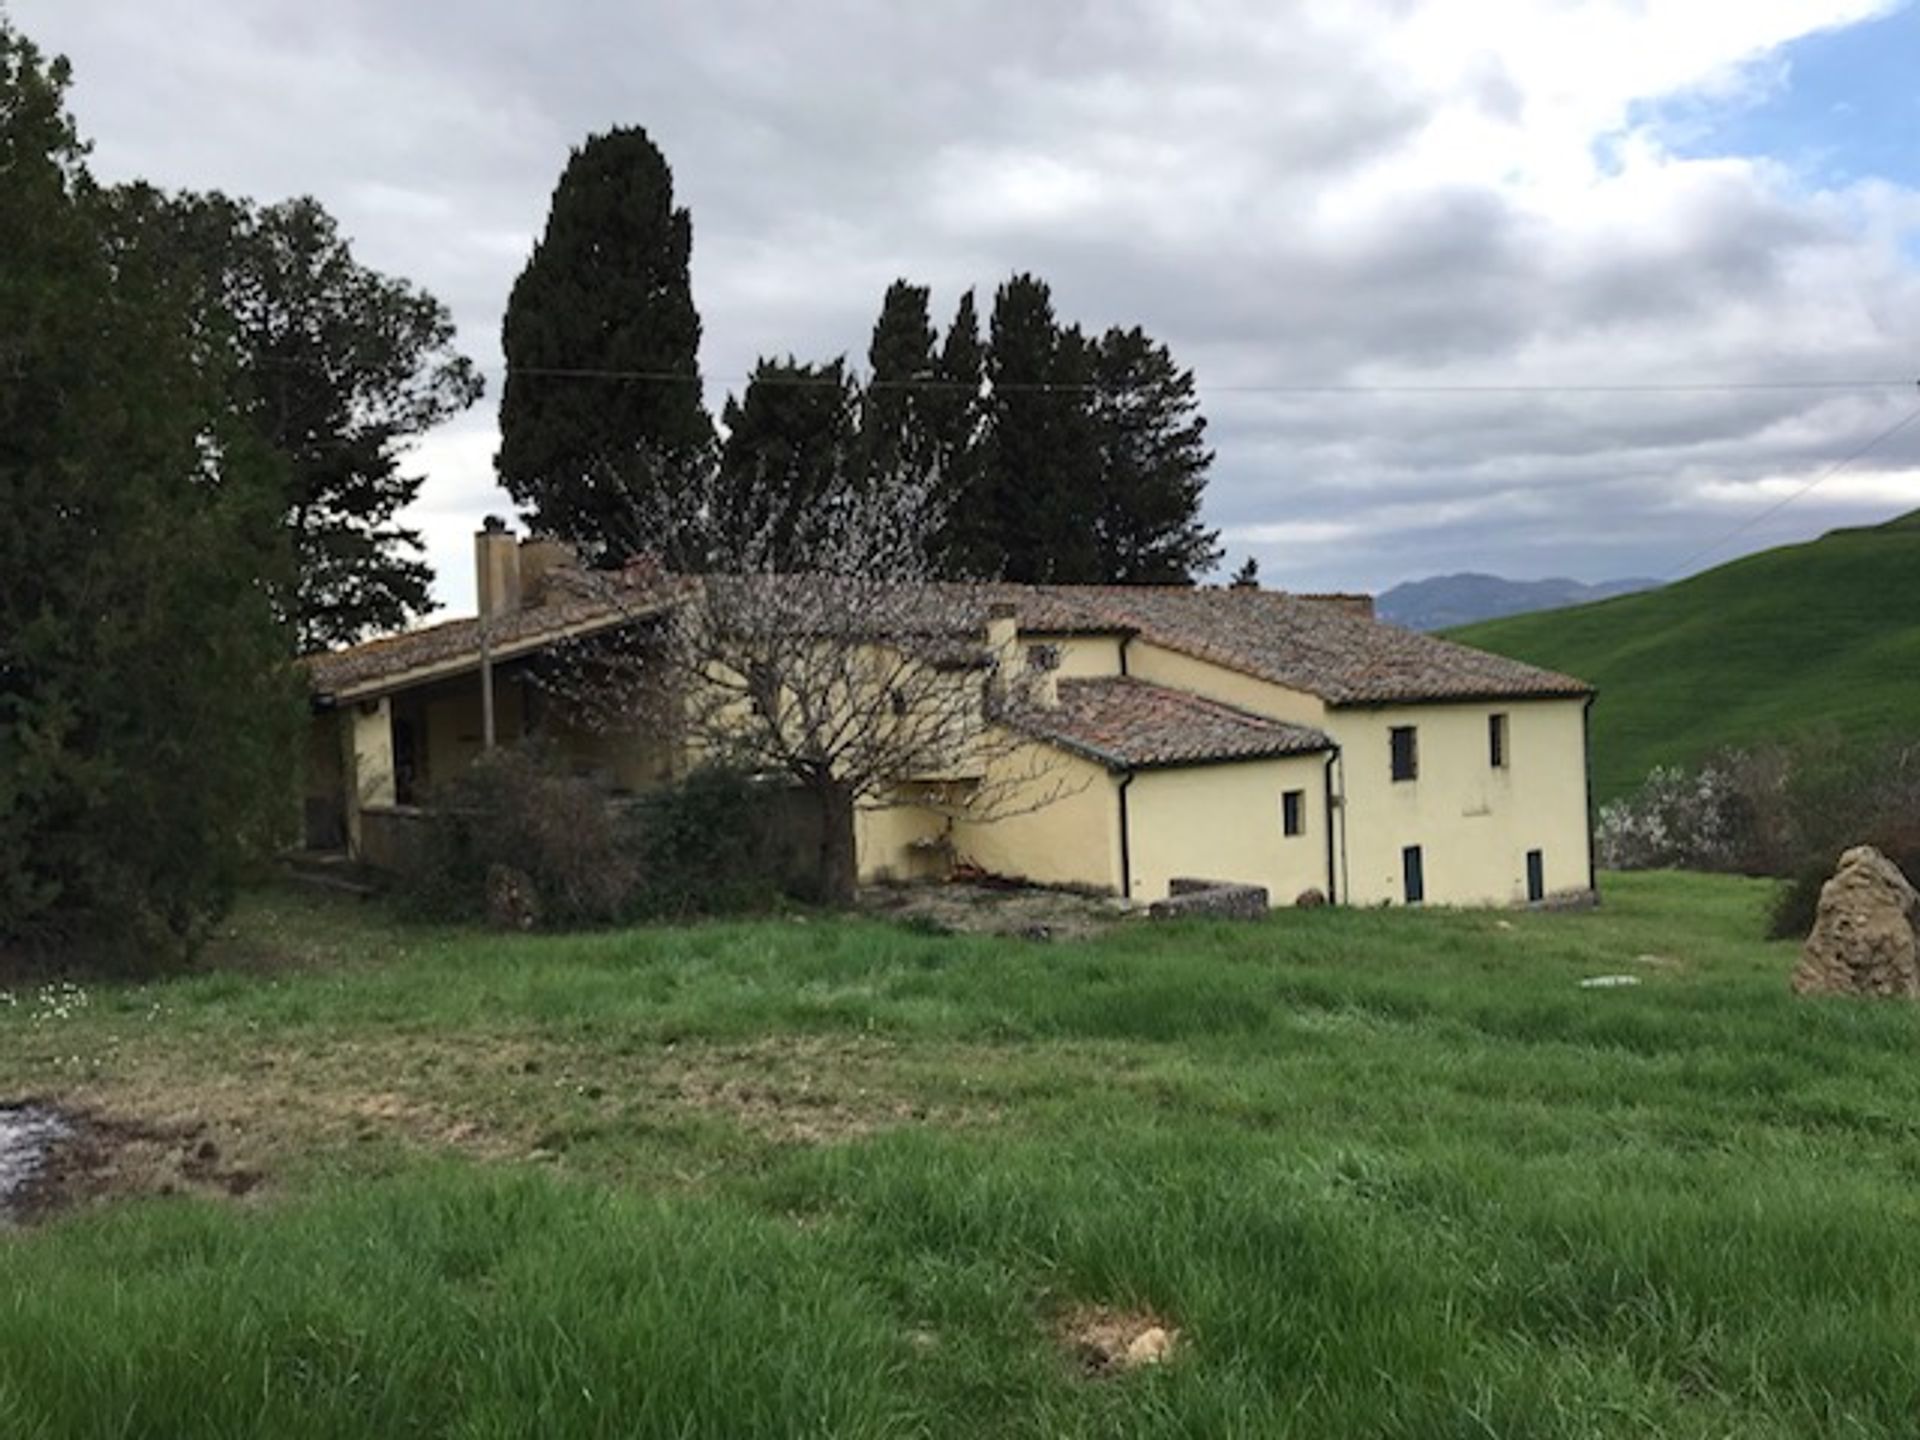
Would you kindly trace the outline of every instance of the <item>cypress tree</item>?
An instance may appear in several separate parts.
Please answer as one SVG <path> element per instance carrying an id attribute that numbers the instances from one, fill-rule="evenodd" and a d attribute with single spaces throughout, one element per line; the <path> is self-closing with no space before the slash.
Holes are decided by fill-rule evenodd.
<path id="1" fill-rule="evenodd" d="M 496 463 L 502 483 L 539 528 L 616 562 L 641 542 L 663 550 L 671 563 L 679 561 L 675 536 L 635 534 L 654 515 L 671 513 L 674 494 L 711 461 L 712 427 L 701 401 L 697 355 L 702 331 L 690 286 L 691 222 L 687 209 L 674 205 L 672 170 L 645 131 L 635 126 L 593 136 L 573 152 L 553 194 L 546 229 L 511 292 L 502 330 L 508 372 L 500 412 L 501 444 Z"/>
<path id="2" fill-rule="evenodd" d="M 1092 350 L 1091 417 L 1099 448 L 1100 502 L 1096 517 L 1099 575 L 1111 583 L 1190 584 L 1219 560 L 1218 533 L 1201 526 L 1199 508 L 1213 454 L 1205 445 L 1206 422 L 1200 414 L 1191 371 L 1179 369 L 1167 347 L 1153 341 L 1138 327 L 1110 328 Z"/>
<path id="3" fill-rule="evenodd" d="M 860 440 L 863 470 L 874 483 L 884 483 L 889 476 L 924 474 L 937 463 L 933 416 L 937 406 L 936 336 L 929 317 L 929 289 L 898 279 L 887 290 L 868 350 L 870 380 L 861 401 Z"/>
<path id="4" fill-rule="evenodd" d="M 969 512 L 976 502 L 980 471 L 983 416 L 982 388 L 985 371 L 985 354 L 973 290 L 962 294 L 936 360 L 934 388 L 928 393 L 926 411 L 936 469 L 941 481 L 945 517 L 944 530 L 931 547 L 943 572 L 959 579 L 988 573 L 974 570 L 969 546 L 977 543 Z"/>
<path id="5" fill-rule="evenodd" d="M 1094 529 L 1099 509 L 1099 447 L 1091 416 L 1088 389 L 1093 379 L 1092 351 L 1077 327 L 1062 328 L 1056 320 L 1048 285 L 1030 274 L 1017 274 L 998 289 L 991 321 L 983 469 L 968 507 L 967 561 L 977 572 L 1028 583 L 1088 583 L 1102 580 Z"/>
<path id="6" fill-rule="evenodd" d="M 720 455 L 715 523 L 724 555 L 754 555 L 776 571 L 800 571 L 818 566 L 807 518 L 823 514 L 823 503 L 858 482 L 858 396 L 841 358 L 824 364 L 804 364 L 789 356 L 785 361 L 759 360 L 740 401 L 729 397 L 722 412 L 726 435 Z"/>

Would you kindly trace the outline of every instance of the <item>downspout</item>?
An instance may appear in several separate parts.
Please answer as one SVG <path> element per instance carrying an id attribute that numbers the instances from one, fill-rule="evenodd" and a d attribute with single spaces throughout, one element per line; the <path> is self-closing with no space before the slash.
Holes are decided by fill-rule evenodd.
<path id="1" fill-rule="evenodd" d="M 1349 899 L 1351 886 L 1350 863 L 1348 855 L 1345 795 L 1345 774 L 1344 751 L 1336 744 L 1334 755 L 1340 779 L 1338 788 L 1339 812 L 1339 865 L 1340 877 L 1345 883 Z"/>
<path id="2" fill-rule="evenodd" d="M 1588 852 L 1589 892 L 1597 906 L 1600 897 L 1597 881 L 1596 818 L 1593 795 L 1591 744 L 1591 714 L 1598 692 L 1589 692 L 1583 708 L 1583 765 L 1585 777 L 1586 809 L 1586 837 Z"/>
<path id="3" fill-rule="evenodd" d="M 1121 884 L 1122 898 L 1131 902 L 1131 865 L 1128 790 L 1135 777 L 1135 773 L 1129 770 L 1122 773 L 1117 789 L 1118 803 Z"/>
<path id="4" fill-rule="evenodd" d="M 1329 904 L 1338 904 L 1338 897 L 1336 871 L 1334 823 L 1334 791 L 1333 770 L 1339 756 L 1339 751 L 1336 745 L 1328 751 L 1323 769 L 1324 789 L 1324 809 L 1326 837 L 1327 895 Z"/>
<path id="5" fill-rule="evenodd" d="M 1122 678 L 1129 676 L 1128 648 L 1134 636 L 1134 632 L 1128 630 L 1122 634 L 1119 647 L 1119 673 Z"/>

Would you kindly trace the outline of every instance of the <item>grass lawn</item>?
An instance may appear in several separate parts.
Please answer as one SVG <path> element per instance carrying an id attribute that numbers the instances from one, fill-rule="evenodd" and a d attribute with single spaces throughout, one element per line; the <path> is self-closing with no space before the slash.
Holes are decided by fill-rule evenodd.
<path id="1" fill-rule="evenodd" d="M 0 1238 L 0 1436 L 539 1436 L 1913 1436 L 1920 1420 L 1920 1015 L 1908 1006 L 1791 1000 L 1792 948 L 1761 943 L 1764 884 L 1662 875 L 1613 878 L 1597 914 L 1291 912 L 1262 925 L 1129 926 L 1098 940 L 1056 945 L 930 935 L 873 921 L 790 920 L 562 938 L 505 938 L 393 926 L 375 908 L 267 894 L 239 915 L 219 972 L 159 985 L 17 992 L 0 1010 L 0 1091 L 87 1106 L 99 1119 L 101 1197 Z M 1168 1364 L 1094 1377 L 1059 1340 L 1065 1320 L 1096 1306 L 1153 1317 L 1180 1332 Z M 1639 986 L 1583 990 L 1580 978 L 1618 972 Z"/>

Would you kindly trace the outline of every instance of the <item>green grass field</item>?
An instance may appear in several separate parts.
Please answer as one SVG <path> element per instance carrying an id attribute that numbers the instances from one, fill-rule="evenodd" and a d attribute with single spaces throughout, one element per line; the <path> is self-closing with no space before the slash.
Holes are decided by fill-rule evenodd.
<path id="1" fill-rule="evenodd" d="M 1601 690 L 1593 720 L 1595 789 L 1602 803 L 1631 790 L 1655 764 L 1694 763 L 1714 748 L 1827 730 L 1850 739 L 1912 734 L 1920 724 L 1920 572 L 1920 512 L 1878 527 L 1834 532 L 1814 542 L 1762 552 L 1661 589 L 1587 606 L 1491 621 L 1450 632 L 1451 639 L 1580 676 Z"/>
<path id="2" fill-rule="evenodd" d="M 1758 941 L 1767 887 L 1743 880 L 1647 875 L 1613 879 L 1597 914 L 1294 911 L 1255 926 L 1126 927 L 1097 941 L 1056 945 L 923 934 L 870 921 L 788 920 L 562 938 L 506 938 L 395 927 L 370 908 L 266 895 L 240 915 L 220 972 L 158 985 L 17 994 L 0 1005 L 0 1094 L 60 1096 L 127 1119 L 150 1164 L 124 1163 L 123 1193 L 0 1237 L 0 1436 L 1402 1436 L 1912 1436 L 1920 1413 L 1920 1019 L 1911 1007 L 1790 999 L 1791 949 Z M 1150 1311 L 1181 1331 L 1171 1364 L 1092 1379 L 1057 1340 L 1058 1317 L 1090 1305 Z M 176 1136 L 221 1170 L 265 1177 L 238 1200 L 181 1172 L 179 1195 L 151 1193 Z M 1637 975 L 1634 988 L 1581 989 L 1584 976 Z"/>

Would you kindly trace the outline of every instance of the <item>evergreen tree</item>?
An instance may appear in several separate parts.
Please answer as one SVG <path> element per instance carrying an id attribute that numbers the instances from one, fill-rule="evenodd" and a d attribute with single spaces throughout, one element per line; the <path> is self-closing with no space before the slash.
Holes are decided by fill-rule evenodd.
<path id="1" fill-rule="evenodd" d="M 1259 570 L 1256 558 L 1250 555 L 1236 571 L 1229 582 L 1230 588 L 1260 590 Z"/>
<path id="2" fill-rule="evenodd" d="M 513 288 L 502 328 L 508 374 L 500 411 L 501 445 L 496 462 L 501 481 L 538 527 L 616 562 L 643 541 L 679 564 L 675 536 L 629 534 L 634 517 L 665 513 L 665 499 L 711 462 L 712 426 L 701 402 L 697 354 L 702 330 L 690 288 L 691 221 L 687 210 L 674 206 L 671 169 L 659 150 L 640 128 L 619 128 L 591 138 L 573 153 L 553 194 L 546 230 Z"/>
<path id="3" fill-rule="evenodd" d="M 1058 325 L 1047 284 L 1030 274 L 1017 274 L 997 290 L 986 367 L 989 384 L 982 466 L 961 520 L 964 560 L 975 572 L 1021 582 L 1088 583 L 1102 580 L 1098 545 L 1100 445 L 1091 416 L 1088 390 L 1093 381 L 1093 351 L 1077 328 Z"/>
<path id="4" fill-rule="evenodd" d="M 414 438 L 475 402 L 483 385 L 471 361 L 453 348 L 453 324 L 447 308 L 430 293 L 360 265 L 331 216 L 310 197 L 265 207 L 217 194 L 168 196 L 136 184 L 110 196 L 113 228 L 120 243 L 164 248 L 186 276 L 198 278 L 202 329 L 221 338 L 228 353 L 219 358 L 238 408 L 286 463 L 285 521 L 295 562 L 294 592 L 283 601 L 299 649 L 313 650 L 398 628 L 433 606 L 421 535 L 398 522 L 398 512 L 417 497 L 424 477 L 402 472 L 401 455 Z"/>
<path id="5" fill-rule="evenodd" d="M 985 356 L 973 291 L 963 293 L 936 360 L 935 385 L 928 393 L 925 411 L 941 493 L 942 532 L 929 547 L 941 572 L 959 578 L 969 578 L 968 537 L 972 534 L 967 511 L 974 501 L 980 468 L 983 415 L 982 387 L 985 375 Z"/>
<path id="6" fill-rule="evenodd" d="M 870 378 L 861 402 L 860 437 L 862 469 L 876 484 L 902 474 L 921 476 L 938 463 L 932 417 L 937 405 L 936 335 L 928 315 L 929 289 L 896 279 L 886 293 L 868 351 Z"/>
<path id="7" fill-rule="evenodd" d="M 228 900 L 247 857 L 288 818 L 298 696 L 268 589 L 286 578 L 273 559 L 281 541 L 279 464 L 233 407 L 207 338 L 184 298 L 189 288 L 167 249 L 113 242 L 64 105 L 67 65 L 47 60 L 0 16 L 0 339 L 0 617 L 0 945 L 108 945 L 145 961 L 181 953 Z"/>
<path id="8" fill-rule="evenodd" d="M 1099 576 L 1111 583 L 1190 584 L 1220 559 L 1216 532 L 1203 528 L 1198 514 L 1212 455 L 1205 445 L 1205 419 L 1200 415 L 1191 372 L 1179 369 L 1166 347 L 1151 340 L 1139 327 L 1125 329 L 1109 328 L 1092 352 L 1091 416 L 1099 447 L 1100 503 L 1096 518 Z"/>
<path id="9" fill-rule="evenodd" d="M 825 364 L 803 364 L 789 356 L 785 361 L 759 360 L 740 402 L 729 397 L 722 413 L 726 434 L 720 454 L 715 527 L 729 555 L 751 549 L 779 571 L 817 569 L 816 541 L 806 517 L 825 514 L 835 499 L 859 483 L 858 394 L 841 358 Z"/>

